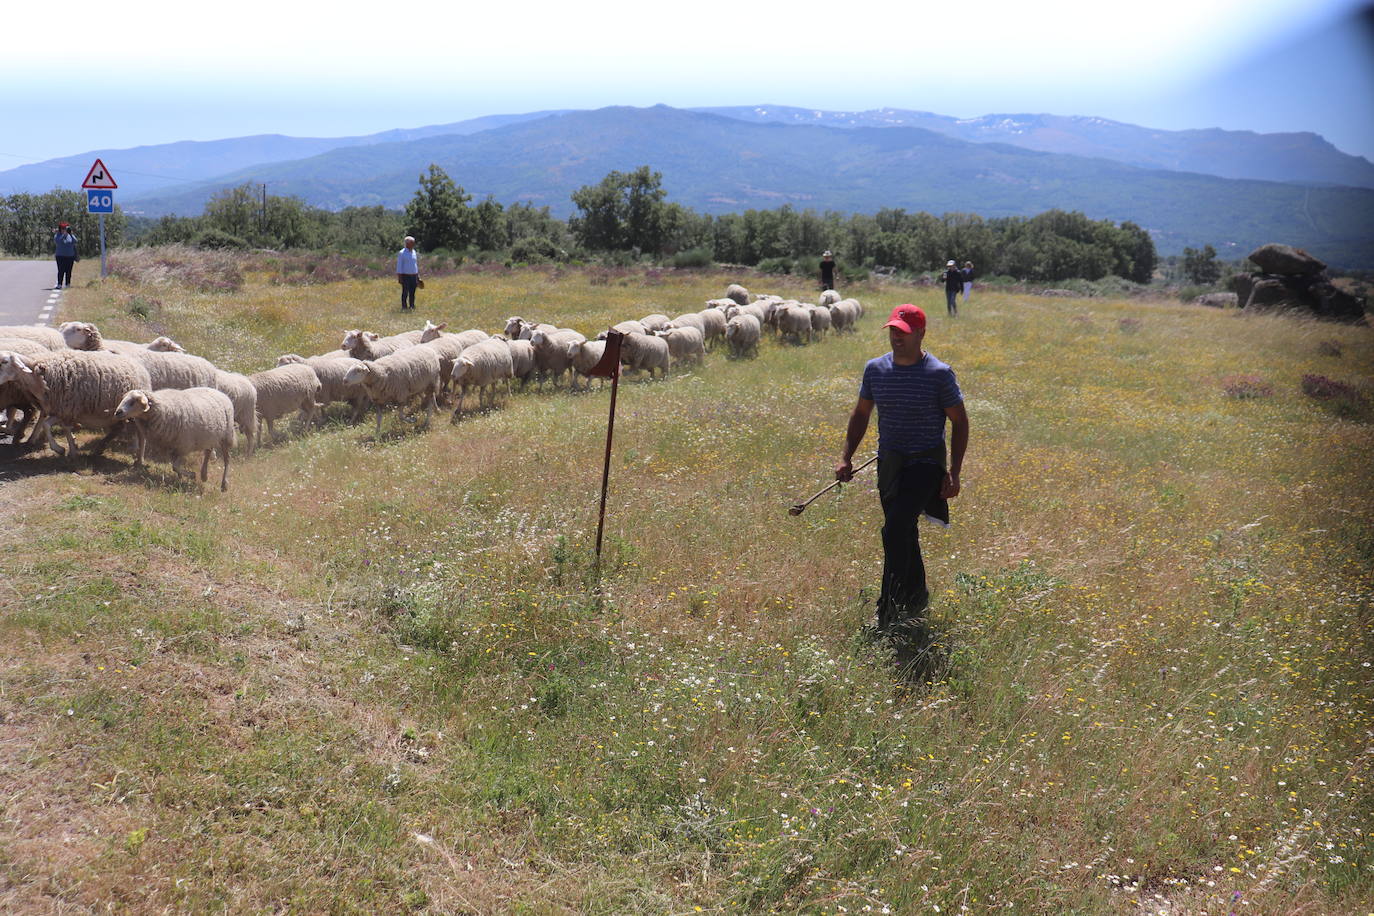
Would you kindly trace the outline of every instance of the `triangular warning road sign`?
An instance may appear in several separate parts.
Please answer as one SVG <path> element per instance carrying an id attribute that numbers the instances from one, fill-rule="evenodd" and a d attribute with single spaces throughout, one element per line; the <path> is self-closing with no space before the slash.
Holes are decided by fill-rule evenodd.
<path id="1" fill-rule="evenodd" d="M 116 189 L 118 186 L 99 157 L 92 166 L 81 186 L 85 189 Z"/>

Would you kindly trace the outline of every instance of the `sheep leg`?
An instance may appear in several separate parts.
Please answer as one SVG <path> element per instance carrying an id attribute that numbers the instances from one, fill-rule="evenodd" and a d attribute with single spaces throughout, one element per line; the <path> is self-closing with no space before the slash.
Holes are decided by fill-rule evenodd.
<path id="1" fill-rule="evenodd" d="M 376 428 L 375 439 L 381 439 L 382 415 L 383 408 L 380 403 L 376 403 Z"/>
<path id="2" fill-rule="evenodd" d="M 36 437 L 41 430 L 47 447 L 60 457 L 66 455 L 66 450 L 58 445 L 53 436 L 51 428 L 55 418 L 51 416 L 45 416 L 35 429 L 31 439 Z"/>
<path id="3" fill-rule="evenodd" d="M 438 405 L 435 389 L 430 387 L 426 403 L 427 412 L 426 413 L 425 424 L 427 428 L 431 424 L 433 415 L 437 409 Z"/>
<path id="4" fill-rule="evenodd" d="M 172 457 L 171 465 L 173 470 L 177 475 L 193 481 L 197 478 L 193 467 L 188 471 L 184 466 L 185 456 L 178 453 Z"/>
<path id="5" fill-rule="evenodd" d="M 467 389 L 467 385 L 460 385 L 459 390 L 459 395 L 457 405 L 453 413 L 453 419 L 456 420 L 461 416 L 463 402 Z"/>
<path id="6" fill-rule="evenodd" d="M 221 484 L 221 492 L 227 491 L 227 487 L 230 458 L 230 454 L 233 444 L 233 436 L 220 447 L 220 451 L 223 462 L 223 470 Z"/>
<path id="7" fill-rule="evenodd" d="M 214 449 L 205 449 L 203 452 L 203 458 L 200 473 L 200 479 L 203 483 L 208 479 L 208 467 L 213 450 Z"/>
<path id="8" fill-rule="evenodd" d="M 136 422 L 135 427 L 137 434 L 136 455 L 134 467 L 140 467 L 144 465 L 145 454 L 147 439 L 143 433 L 142 426 Z"/>

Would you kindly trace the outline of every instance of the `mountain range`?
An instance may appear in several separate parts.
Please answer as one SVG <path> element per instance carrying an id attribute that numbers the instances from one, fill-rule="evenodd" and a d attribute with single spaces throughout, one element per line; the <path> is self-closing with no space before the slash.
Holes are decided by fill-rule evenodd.
<path id="1" fill-rule="evenodd" d="M 547 206 L 559 217 L 572 212 L 571 192 L 611 172 L 646 164 L 661 172 L 669 199 L 708 214 L 781 206 L 870 213 L 885 208 L 1021 217 L 1053 208 L 1081 211 L 1094 218 L 1133 221 L 1149 229 L 1162 253 L 1212 243 L 1225 256 L 1239 256 L 1263 242 L 1280 241 L 1304 247 L 1336 265 L 1374 267 L 1374 164 L 1339 151 L 1314 134 L 1256 134 L 1232 131 L 1157 131 L 1102 119 L 1031 115 L 994 115 L 968 120 L 890 109 L 848 114 L 779 107 L 680 109 L 657 106 L 501 115 L 464 122 L 340 139 L 269 136 L 102 151 L 0 172 L 0 192 L 39 189 L 15 183 L 77 184 L 97 154 L 121 183 L 120 203 L 131 212 L 196 214 L 216 191 L 251 181 L 328 209 L 356 205 L 402 206 L 415 192 L 420 172 L 437 162 L 474 197 Z"/>

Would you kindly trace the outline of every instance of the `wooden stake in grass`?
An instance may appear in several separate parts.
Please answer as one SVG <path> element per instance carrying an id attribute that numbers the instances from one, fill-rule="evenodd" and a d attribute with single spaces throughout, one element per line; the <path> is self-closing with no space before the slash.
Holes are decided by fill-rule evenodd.
<path id="1" fill-rule="evenodd" d="M 827 492 L 836 487 L 841 485 L 844 481 L 836 480 L 826 487 L 803 502 L 794 504 L 789 510 L 789 515 L 794 516 L 800 515 L 808 505 Z M 876 454 L 862 464 L 852 470 L 855 475 L 878 459 Z"/>
<path id="2" fill-rule="evenodd" d="M 612 381 L 601 494 L 595 553 L 596 573 L 599 579 L 601 563 L 605 513 L 607 498 L 610 463 L 620 368 L 620 352 L 623 333 L 612 329 L 608 334 L 602 359 L 589 371 L 588 376 L 609 377 Z"/>

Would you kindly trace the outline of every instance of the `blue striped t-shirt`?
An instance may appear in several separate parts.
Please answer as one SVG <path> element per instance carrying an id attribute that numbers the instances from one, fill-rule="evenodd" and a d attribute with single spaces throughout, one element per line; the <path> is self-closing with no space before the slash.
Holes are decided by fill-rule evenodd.
<path id="1" fill-rule="evenodd" d="M 860 398 L 874 402 L 878 410 L 879 451 L 895 451 L 908 456 L 938 448 L 943 449 L 946 417 L 944 409 L 962 404 L 963 400 L 953 369 L 927 352 L 917 364 L 908 366 L 896 365 L 890 352 L 866 363 L 859 394 Z"/>

